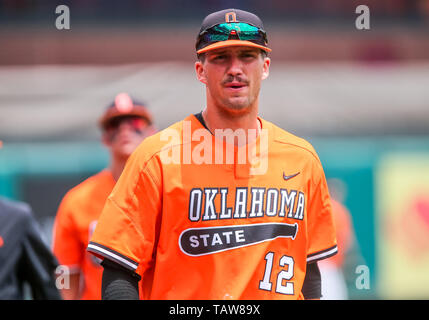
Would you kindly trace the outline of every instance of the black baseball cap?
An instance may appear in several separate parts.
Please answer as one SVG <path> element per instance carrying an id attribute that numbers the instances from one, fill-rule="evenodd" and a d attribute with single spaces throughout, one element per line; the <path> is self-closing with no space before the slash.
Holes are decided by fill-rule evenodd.
<path id="1" fill-rule="evenodd" d="M 271 52 L 271 49 L 267 47 L 268 43 L 266 33 L 263 26 L 262 20 L 255 14 L 245 11 L 237 9 L 226 9 L 209 14 L 204 19 L 200 31 L 197 37 L 196 46 L 197 54 L 203 53 L 210 50 L 230 46 L 247 46 L 259 48 L 267 52 Z"/>

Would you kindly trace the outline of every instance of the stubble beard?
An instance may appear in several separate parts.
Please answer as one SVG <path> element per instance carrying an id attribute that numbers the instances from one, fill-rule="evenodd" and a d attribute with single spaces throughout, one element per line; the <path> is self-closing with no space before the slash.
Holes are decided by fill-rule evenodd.
<path id="1" fill-rule="evenodd" d="M 246 84 L 249 91 L 246 96 L 236 96 L 222 97 L 218 103 L 218 106 L 221 111 L 232 116 L 237 116 L 245 114 L 249 114 L 255 107 L 255 102 L 257 99 L 259 92 L 259 87 L 253 95 L 252 92 L 249 81 L 242 81 Z M 224 80 L 223 85 L 233 80 L 229 79 L 225 81 Z M 241 81 L 241 78 L 236 80 Z"/>

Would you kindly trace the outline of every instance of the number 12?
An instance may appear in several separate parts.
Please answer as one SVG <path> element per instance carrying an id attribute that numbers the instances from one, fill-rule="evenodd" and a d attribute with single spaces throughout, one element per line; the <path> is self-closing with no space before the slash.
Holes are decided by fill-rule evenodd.
<path id="1" fill-rule="evenodd" d="M 294 261 L 292 257 L 284 255 L 280 259 L 279 264 L 281 268 L 287 266 L 287 270 L 283 270 L 278 273 L 275 292 L 283 294 L 292 295 L 294 294 L 294 282 L 287 282 L 283 285 L 283 280 L 292 280 L 294 273 Z M 264 275 L 263 279 L 259 283 L 259 288 L 263 290 L 272 291 L 272 283 L 270 282 L 273 264 L 274 258 L 274 252 L 268 252 L 265 257 L 266 263 Z"/>

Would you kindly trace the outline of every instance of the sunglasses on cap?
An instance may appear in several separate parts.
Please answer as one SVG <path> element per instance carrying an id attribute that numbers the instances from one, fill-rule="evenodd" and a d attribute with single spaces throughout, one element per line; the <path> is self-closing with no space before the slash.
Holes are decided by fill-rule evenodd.
<path id="1" fill-rule="evenodd" d="M 147 126 L 147 123 L 143 118 L 135 116 L 123 116 L 121 117 L 116 117 L 110 120 L 105 126 L 105 130 L 108 131 L 114 131 L 118 130 L 118 129 L 122 123 L 127 123 L 134 130 L 140 132 Z"/>
<path id="2" fill-rule="evenodd" d="M 224 23 L 218 24 L 201 32 L 198 37 L 197 45 L 196 46 L 198 51 L 202 49 L 208 45 L 215 42 L 224 41 L 232 39 L 236 39 L 244 41 L 250 41 L 265 47 L 267 44 L 267 37 L 266 32 L 259 28 L 250 24 L 239 22 L 232 23 L 228 22 L 229 23 Z"/>

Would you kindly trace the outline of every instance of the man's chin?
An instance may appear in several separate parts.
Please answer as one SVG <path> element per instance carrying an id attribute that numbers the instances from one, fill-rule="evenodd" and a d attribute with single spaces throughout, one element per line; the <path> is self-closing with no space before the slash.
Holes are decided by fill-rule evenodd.
<path id="1" fill-rule="evenodd" d="M 137 147 L 133 144 L 134 145 L 126 145 L 122 146 L 119 150 L 116 151 L 117 155 L 121 157 L 122 158 L 127 159 L 132 153 L 136 148 Z"/>
<path id="2" fill-rule="evenodd" d="M 234 99 L 229 99 L 224 105 L 226 109 L 232 113 L 243 114 L 241 113 L 246 113 L 250 112 L 251 106 L 251 105 L 248 100 L 249 99 L 236 98 L 232 98 Z"/>

